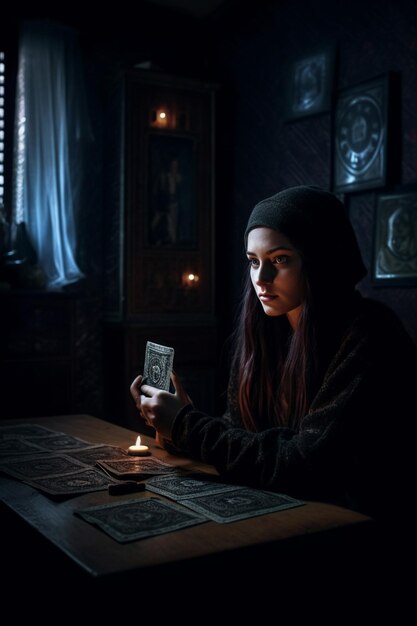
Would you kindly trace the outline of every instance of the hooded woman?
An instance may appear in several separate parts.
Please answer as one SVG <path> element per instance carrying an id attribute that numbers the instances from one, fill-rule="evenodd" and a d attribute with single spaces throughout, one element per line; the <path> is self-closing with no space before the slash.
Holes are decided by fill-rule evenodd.
<path id="1" fill-rule="evenodd" d="M 221 417 L 208 416 L 194 407 L 177 376 L 173 374 L 174 393 L 158 390 L 142 382 L 142 376 L 138 376 L 131 385 L 131 393 L 141 414 L 163 439 L 170 442 L 181 453 L 215 466 L 222 478 L 237 483 L 308 499 L 331 501 L 382 518 L 394 509 L 390 498 L 406 496 L 411 474 L 412 455 L 408 452 L 417 415 L 417 349 L 395 314 L 384 304 L 362 297 L 355 287 L 366 273 L 354 232 L 342 203 L 332 194 L 315 187 L 301 186 L 284 190 L 258 203 L 250 215 L 244 237 L 248 268 L 239 323 L 234 336 L 234 347 L 226 414 Z"/>

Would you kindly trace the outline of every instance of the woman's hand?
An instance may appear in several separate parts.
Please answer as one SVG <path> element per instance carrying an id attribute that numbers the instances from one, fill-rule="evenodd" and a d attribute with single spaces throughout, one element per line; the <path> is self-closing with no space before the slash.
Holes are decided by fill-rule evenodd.
<path id="1" fill-rule="evenodd" d="M 134 381 L 129 389 L 141 416 L 145 419 L 146 423 L 156 429 L 160 439 L 170 439 L 173 422 L 178 412 L 186 405 L 192 403 L 188 395 L 184 389 L 177 375 L 173 371 L 171 378 L 175 389 L 175 393 L 164 391 L 143 383 L 143 375 L 139 375 Z"/>

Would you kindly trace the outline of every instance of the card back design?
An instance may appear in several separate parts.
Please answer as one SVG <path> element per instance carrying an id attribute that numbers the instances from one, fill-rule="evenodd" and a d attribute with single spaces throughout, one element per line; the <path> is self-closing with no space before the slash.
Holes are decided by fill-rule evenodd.
<path id="1" fill-rule="evenodd" d="M 35 424 L 14 424 L 0 427 L 0 440 L 10 438 L 21 437 L 25 438 L 30 437 L 42 437 L 50 435 L 56 435 L 57 432 L 43 426 Z"/>
<path id="2" fill-rule="evenodd" d="M 41 455 L 28 457 L 11 459 L 1 464 L 1 469 L 12 476 L 24 480 L 34 478 L 40 478 L 58 474 L 68 474 L 85 467 L 85 465 L 74 459 L 68 458 L 63 455 L 54 455 L 42 456 Z"/>
<path id="3" fill-rule="evenodd" d="M 146 481 L 146 489 L 153 492 L 175 500 L 181 501 L 182 499 L 195 498 L 238 490 L 240 488 L 232 485 L 219 482 L 214 478 L 206 474 L 198 473 L 189 473 L 191 474 L 168 476 L 157 476 Z"/>
<path id="4" fill-rule="evenodd" d="M 51 495 L 62 496 L 69 496 L 96 491 L 107 490 L 109 484 L 117 483 L 114 479 L 110 479 L 94 468 L 89 468 L 67 474 L 51 476 L 25 481 L 34 487 Z"/>
<path id="5" fill-rule="evenodd" d="M 233 522 L 278 511 L 303 505 L 305 503 L 285 495 L 248 488 L 241 488 L 230 492 L 190 499 L 181 500 L 181 504 L 201 514 L 218 523 L 226 523 Z"/>
<path id="6" fill-rule="evenodd" d="M 177 467 L 169 464 L 156 458 L 127 458 L 114 460 L 98 461 L 96 466 L 113 476 L 119 478 L 140 478 L 149 475 L 156 475 L 167 474 L 178 471 Z"/>
<path id="7" fill-rule="evenodd" d="M 165 346 L 148 341 L 146 345 L 145 355 L 144 374 L 145 382 L 151 386 L 168 391 L 170 388 L 170 376 L 173 368 L 174 352 L 174 348 Z"/>
<path id="8" fill-rule="evenodd" d="M 77 460 L 87 465 L 94 466 L 98 461 L 107 460 L 124 460 L 128 453 L 123 449 L 118 447 L 104 444 L 105 445 L 96 445 L 80 450 L 76 450 L 66 451 L 66 456 Z"/>
<path id="9" fill-rule="evenodd" d="M 206 522 L 204 517 L 181 508 L 171 503 L 162 501 L 152 497 L 125 501 L 125 502 L 93 507 L 75 511 L 75 514 L 81 517 L 86 521 L 97 526 L 117 541 L 122 543 L 166 533 Z"/>

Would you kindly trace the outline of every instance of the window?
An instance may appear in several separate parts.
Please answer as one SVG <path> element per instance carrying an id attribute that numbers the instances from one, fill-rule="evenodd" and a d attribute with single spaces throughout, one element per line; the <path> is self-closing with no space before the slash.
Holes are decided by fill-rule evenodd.
<path id="1" fill-rule="evenodd" d="M 89 125 L 81 77 L 82 71 L 76 31 L 62 25 L 40 20 L 21 24 L 19 43 L 14 146 L 13 190 L 13 220 L 16 225 L 23 224 L 36 253 L 38 262 L 45 274 L 49 289 L 59 289 L 84 277 L 77 263 L 76 215 L 82 205 L 80 176 L 82 152 L 82 140 Z"/>
<path id="2" fill-rule="evenodd" d="M 0 50 L 0 207 L 4 207 L 5 181 L 5 174 L 4 170 L 5 164 L 5 142 L 4 138 L 5 130 L 5 53 Z"/>

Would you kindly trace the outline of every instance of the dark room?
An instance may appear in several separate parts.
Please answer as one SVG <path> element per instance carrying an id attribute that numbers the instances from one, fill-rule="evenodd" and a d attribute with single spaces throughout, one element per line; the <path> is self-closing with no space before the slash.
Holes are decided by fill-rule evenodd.
<path id="1" fill-rule="evenodd" d="M 415 0 L 257 0 L 142 0 L 86 8 L 46 1 L 5 11 L 0 26 L 0 492 L 2 522 L 3 606 L 50 624 L 60 619 L 179 619 L 186 622 L 225 620 L 319 619 L 337 624 L 354 619 L 375 623 L 383 616 L 404 624 L 414 590 L 407 566 L 414 559 L 415 424 L 417 417 L 417 5 Z"/>

